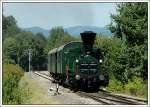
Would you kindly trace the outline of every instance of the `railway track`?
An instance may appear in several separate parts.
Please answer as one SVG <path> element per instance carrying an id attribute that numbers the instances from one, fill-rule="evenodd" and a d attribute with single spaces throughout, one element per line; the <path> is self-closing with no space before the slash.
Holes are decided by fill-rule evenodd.
<path id="1" fill-rule="evenodd" d="M 148 101 L 146 99 L 134 97 L 121 94 L 119 94 L 111 92 L 104 90 L 100 90 L 100 92 L 104 94 L 112 97 L 119 98 L 123 100 L 127 100 L 139 102 L 143 103 L 147 103 Z"/>
<path id="2" fill-rule="evenodd" d="M 121 95 L 114 93 L 109 92 L 107 91 L 101 90 L 97 93 L 98 92 L 94 93 L 88 93 L 81 91 L 77 91 L 76 93 L 81 96 L 85 97 L 90 98 L 99 102 L 105 105 L 147 105 L 147 100 L 139 98 L 131 97 L 123 95 Z M 54 79 L 50 77 L 50 75 L 46 73 L 38 72 L 34 72 L 35 74 L 40 76 L 51 81 L 54 81 Z"/>
<path id="3" fill-rule="evenodd" d="M 124 97 L 116 95 L 111 93 L 112 94 L 106 93 L 108 92 L 96 93 L 88 93 L 80 91 L 78 91 L 77 94 L 79 94 L 81 96 L 87 97 L 95 100 L 102 103 L 102 104 L 107 105 L 146 105 L 147 103 L 147 101 L 138 99 L 133 98 L 135 99 L 133 99 L 123 96 Z"/>
<path id="4" fill-rule="evenodd" d="M 34 72 L 35 74 L 42 77 L 51 81 L 54 81 L 54 79 L 50 77 L 51 76 L 45 73 L 38 72 Z"/>

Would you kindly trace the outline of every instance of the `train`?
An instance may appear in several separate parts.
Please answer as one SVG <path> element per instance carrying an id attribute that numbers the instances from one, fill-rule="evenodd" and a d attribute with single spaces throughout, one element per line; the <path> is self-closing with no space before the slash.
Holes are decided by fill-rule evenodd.
<path id="1" fill-rule="evenodd" d="M 85 89 L 94 88 L 96 89 L 100 87 L 101 86 L 107 86 L 109 82 L 109 76 L 108 72 L 102 72 L 101 69 L 100 69 L 104 59 L 104 52 L 99 48 L 93 48 L 94 42 L 97 34 L 91 31 L 85 31 L 81 33 L 80 33 L 82 41 L 72 41 L 57 48 L 55 48 L 49 51 L 48 56 L 48 70 L 50 74 L 54 79 L 55 80 L 62 84 L 66 84 L 72 87 L 76 88 L 80 88 Z"/>

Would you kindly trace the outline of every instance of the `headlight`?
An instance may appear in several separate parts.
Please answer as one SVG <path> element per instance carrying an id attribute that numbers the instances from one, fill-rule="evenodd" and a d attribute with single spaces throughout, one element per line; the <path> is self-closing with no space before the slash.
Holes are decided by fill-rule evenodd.
<path id="1" fill-rule="evenodd" d="M 76 63 L 80 62 L 78 61 L 80 60 L 76 59 Z"/>
<path id="2" fill-rule="evenodd" d="M 99 61 L 101 64 L 103 62 L 101 58 Z"/>

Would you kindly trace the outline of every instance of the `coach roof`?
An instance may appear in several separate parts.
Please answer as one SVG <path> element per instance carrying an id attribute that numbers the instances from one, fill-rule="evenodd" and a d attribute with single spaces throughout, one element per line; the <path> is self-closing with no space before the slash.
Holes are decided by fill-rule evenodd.
<path id="1" fill-rule="evenodd" d="M 62 50 L 69 45 L 73 43 L 82 43 L 78 41 L 72 41 L 68 43 L 57 48 L 55 48 L 51 50 L 50 50 L 48 54 L 50 54 L 58 52 Z"/>

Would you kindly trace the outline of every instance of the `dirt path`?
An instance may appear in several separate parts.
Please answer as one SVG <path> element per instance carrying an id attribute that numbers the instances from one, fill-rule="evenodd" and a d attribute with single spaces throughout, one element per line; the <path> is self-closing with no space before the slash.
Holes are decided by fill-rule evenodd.
<path id="1" fill-rule="evenodd" d="M 102 104 L 91 99 L 85 98 L 82 97 L 74 93 L 68 89 L 61 86 L 59 86 L 59 93 L 61 94 L 55 95 L 54 96 L 56 88 L 56 84 L 52 83 L 52 82 L 37 75 L 33 73 L 25 73 L 25 74 L 21 81 L 20 80 L 20 85 L 21 89 L 23 89 L 29 97 L 27 98 L 29 99 L 25 99 L 24 104 Z"/>

